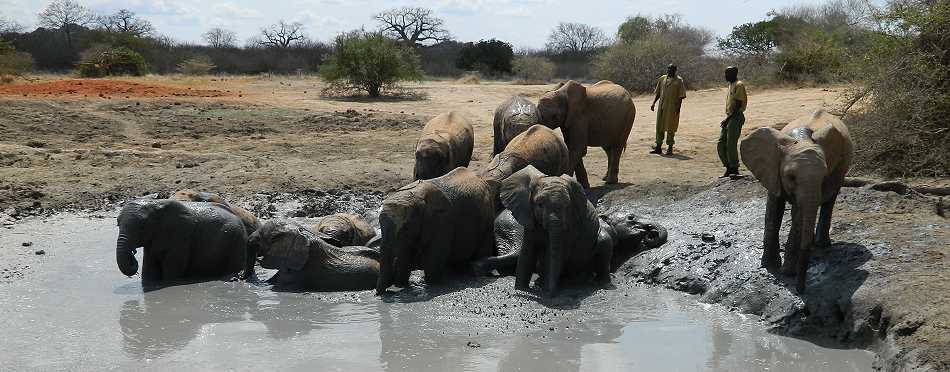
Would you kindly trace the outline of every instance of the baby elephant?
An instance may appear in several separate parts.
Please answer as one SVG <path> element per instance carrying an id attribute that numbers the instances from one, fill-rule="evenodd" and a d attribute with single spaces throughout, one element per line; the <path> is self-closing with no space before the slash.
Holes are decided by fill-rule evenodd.
<path id="1" fill-rule="evenodd" d="M 523 132 L 514 137 L 500 153 L 495 155 L 488 167 L 479 173 L 479 176 L 491 186 L 496 197 L 502 181 L 530 164 L 543 173 L 553 175 L 561 175 L 570 171 L 569 154 L 566 144 L 553 130 L 542 125 L 534 125 Z"/>
<path id="2" fill-rule="evenodd" d="M 169 199 L 181 201 L 202 202 L 209 202 L 218 203 L 226 206 L 241 219 L 245 226 L 246 231 L 249 235 L 259 227 L 259 222 L 256 216 L 243 208 L 231 205 L 217 194 L 213 193 L 196 191 L 194 190 L 186 189 L 175 192 Z"/>
<path id="3" fill-rule="evenodd" d="M 415 151 L 414 180 L 422 180 L 435 178 L 441 176 L 458 167 L 467 167 L 470 162 L 474 146 L 474 131 L 470 122 L 456 112 L 450 112 L 438 116 L 429 121 L 425 126 Z"/>
<path id="4" fill-rule="evenodd" d="M 517 136 L 532 126 L 540 122 L 538 117 L 536 105 L 530 100 L 521 95 L 515 95 L 507 100 L 497 107 L 494 113 L 493 124 L 494 145 L 492 155 L 496 155 L 502 152 L 506 148 L 507 144 Z"/>
<path id="5" fill-rule="evenodd" d="M 246 250 L 247 233 L 241 220 L 226 206 L 218 203 L 197 203 L 172 200 L 138 199 L 126 203 L 118 217 L 119 234 L 116 246 L 116 261 L 121 272 L 130 277 L 138 271 L 138 263 L 134 256 L 136 249 L 141 246 L 144 250 L 142 274 L 143 283 L 202 278 L 220 278 L 238 273 L 243 269 L 246 277 L 252 270 L 254 259 Z"/>
<path id="6" fill-rule="evenodd" d="M 314 229 L 324 240 L 333 245 L 338 247 L 349 246 L 366 246 L 376 235 L 376 230 L 360 217 L 352 214 L 344 213 L 338 213 L 323 217 L 317 224 Z"/>
<path id="7" fill-rule="evenodd" d="M 280 270 L 267 281 L 280 289 L 318 291 L 350 291 L 371 289 L 375 287 L 379 273 L 379 252 L 363 247 L 336 247 L 320 238 L 313 232 L 296 222 L 285 220 L 269 220 L 250 236 L 248 242 L 249 250 L 263 256 L 261 267 Z"/>

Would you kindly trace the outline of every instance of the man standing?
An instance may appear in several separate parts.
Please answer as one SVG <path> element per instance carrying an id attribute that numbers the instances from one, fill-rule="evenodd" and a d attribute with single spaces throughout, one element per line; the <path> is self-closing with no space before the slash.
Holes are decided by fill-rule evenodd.
<path id="1" fill-rule="evenodd" d="M 656 111 L 657 115 L 656 124 L 656 145 L 650 154 L 661 154 L 661 146 L 665 135 L 668 147 L 666 154 L 671 156 L 675 133 L 678 127 L 679 117 L 682 101 L 686 96 L 685 86 L 681 77 L 677 76 L 677 66 L 670 64 L 667 69 L 667 74 L 661 76 L 658 80 L 655 90 L 655 98 L 651 107 L 651 111 Z M 659 110 L 656 110 L 656 104 L 659 100 Z"/>
<path id="2" fill-rule="evenodd" d="M 737 146 L 741 129 L 745 121 L 744 112 L 747 105 L 747 96 L 746 89 L 743 82 L 738 80 L 738 67 L 731 66 L 725 69 L 725 78 L 729 85 L 726 98 L 726 118 L 720 123 L 721 129 L 720 136 L 718 142 L 718 154 L 721 161 L 726 170 L 722 178 L 738 175 L 739 158 Z"/>

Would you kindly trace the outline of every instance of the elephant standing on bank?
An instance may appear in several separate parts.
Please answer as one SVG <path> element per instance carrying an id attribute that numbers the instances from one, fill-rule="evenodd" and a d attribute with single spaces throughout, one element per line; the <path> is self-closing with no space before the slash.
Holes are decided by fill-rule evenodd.
<path id="1" fill-rule="evenodd" d="M 507 144 L 517 136 L 528 129 L 532 126 L 540 122 L 537 112 L 537 107 L 532 101 L 521 95 L 515 95 L 502 103 L 496 109 L 494 113 L 493 124 L 493 137 L 494 143 L 492 156 L 499 154 L 506 148 Z"/>
<path id="2" fill-rule="evenodd" d="M 590 187 L 583 159 L 589 146 L 600 147 L 606 152 L 608 160 L 608 170 L 603 180 L 608 184 L 618 183 L 620 155 L 624 152 L 629 134 L 632 128 L 636 114 L 636 110 L 630 93 L 623 87 L 608 81 L 601 81 L 587 88 L 572 80 L 562 84 L 555 90 L 546 93 L 539 99 L 538 110 L 541 123 L 552 128 L 560 127 L 570 154 L 571 171 L 567 174 L 576 176 L 577 181 L 586 189 Z"/>
<path id="3" fill-rule="evenodd" d="M 196 191 L 194 190 L 186 189 L 175 192 L 169 199 L 181 201 L 200 202 L 210 202 L 222 204 L 226 206 L 241 219 L 245 226 L 247 234 L 253 233 L 260 225 L 258 218 L 253 214 L 245 209 L 230 204 L 217 194 L 213 193 Z"/>
<path id="4" fill-rule="evenodd" d="M 142 274 L 143 283 L 191 279 L 220 278 L 244 271 L 244 278 L 253 273 L 254 255 L 248 255 L 246 248 L 247 235 L 243 222 L 224 204 L 205 202 L 183 202 L 172 200 L 139 199 L 126 202 L 117 219 L 119 230 L 116 248 L 116 261 L 121 272 L 128 276 L 135 275 L 139 266 L 134 256 L 136 249 L 141 246 L 144 250 Z"/>
<path id="5" fill-rule="evenodd" d="M 480 172 L 479 176 L 492 187 L 494 197 L 497 198 L 501 182 L 516 172 L 530 165 L 542 172 L 551 175 L 559 175 L 568 173 L 570 169 L 568 148 L 564 142 L 553 130 L 541 125 L 534 125 L 513 138 L 503 151 L 495 155 L 488 167 Z"/>
<path id="6" fill-rule="evenodd" d="M 314 228 L 314 231 L 322 235 L 323 240 L 337 247 L 352 246 L 365 246 L 377 235 L 375 229 L 359 216 L 347 213 L 339 213 L 323 217 Z"/>
<path id="7" fill-rule="evenodd" d="M 295 222 L 286 220 L 271 220 L 264 223 L 248 240 L 249 250 L 263 256 L 261 267 L 280 270 L 268 282 L 280 289 L 286 289 L 316 291 L 340 291 L 365 290 L 375 288 L 379 274 L 379 252 L 365 247 L 336 247 L 305 227 Z"/>
<path id="8" fill-rule="evenodd" d="M 780 131 L 770 128 L 757 129 L 744 138 L 740 146 L 740 154 L 743 162 L 768 191 L 764 238 L 763 266 L 774 270 L 780 267 L 783 273 L 797 275 L 796 288 L 799 293 L 804 293 L 809 258 L 813 245 L 826 246 L 830 244 L 830 228 L 833 208 L 853 158 L 853 146 L 847 127 L 836 117 L 822 110 L 791 122 Z M 787 202 L 792 203 L 792 223 L 783 264 L 779 252 L 779 231 Z"/>
<path id="9" fill-rule="evenodd" d="M 492 226 L 494 215 L 494 202 L 489 185 L 466 168 L 460 167 L 441 177 L 412 183 L 387 196 L 383 202 L 379 219 L 382 232 L 381 269 L 376 292 L 382 294 L 392 285 L 408 286 L 411 269 L 424 269 L 426 283 L 435 284 L 443 281 L 448 274 L 459 271 L 475 260 L 493 255 Z"/>
<path id="10" fill-rule="evenodd" d="M 421 137 L 417 144 L 415 152 L 414 180 L 424 180 L 439 177 L 458 167 L 467 167 L 471 161 L 474 145 L 474 131 L 471 123 L 458 113 L 453 111 L 437 116 L 428 122 L 423 129 Z"/>

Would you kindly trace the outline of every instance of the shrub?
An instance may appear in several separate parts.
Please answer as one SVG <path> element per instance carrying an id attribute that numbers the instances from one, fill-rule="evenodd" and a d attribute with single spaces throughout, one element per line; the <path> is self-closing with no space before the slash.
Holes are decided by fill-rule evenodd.
<path id="1" fill-rule="evenodd" d="M 819 32 L 814 32 L 803 36 L 795 43 L 781 52 L 777 57 L 777 64 L 781 67 L 779 71 L 782 80 L 798 81 L 812 79 L 819 83 L 824 83 L 835 80 L 834 74 L 839 73 L 842 67 L 842 61 L 846 53 L 845 49 L 834 42 L 829 36 Z"/>
<path id="2" fill-rule="evenodd" d="M 491 75 L 507 74 L 512 72 L 512 61 L 514 57 L 514 53 L 511 45 L 501 41 L 493 39 L 489 40 L 482 40 L 476 43 L 466 43 L 460 51 L 456 65 L 460 68 L 466 70 L 476 70 L 484 74 Z"/>
<path id="3" fill-rule="evenodd" d="M 181 74 L 196 76 L 207 75 L 216 67 L 208 56 L 200 55 L 187 59 L 178 65 L 177 69 Z"/>
<path id="4" fill-rule="evenodd" d="M 330 83 L 324 91 L 325 95 L 336 95 L 361 91 L 368 93 L 370 97 L 379 97 L 384 91 L 397 89 L 400 81 L 416 81 L 421 80 L 418 57 L 412 50 L 378 33 L 371 33 L 360 31 L 356 31 L 339 35 L 335 41 L 335 50 L 320 69 L 320 75 Z"/>
<path id="5" fill-rule="evenodd" d="M 84 53 L 82 60 L 78 66 L 78 72 L 81 77 L 96 77 L 124 75 L 142 76 L 146 71 L 145 59 L 138 53 L 124 47 L 118 47 L 116 48 L 95 48 Z"/>
<path id="6" fill-rule="evenodd" d="M 18 52 L 8 43 L 0 41 L 0 77 L 2 77 L 2 82 L 7 83 L 12 82 L 14 76 L 20 76 L 31 71 L 33 67 L 33 60 L 29 53 Z"/>
<path id="7" fill-rule="evenodd" d="M 594 62 L 594 74 L 596 78 L 610 80 L 636 93 L 652 92 L 655 87 L 658 76 L 664 73 L 668 64 L 675 63 L 686 80 L 687 84 L 713 77 L 701 77 L 696 75 L 702 62 L 710 61 L 712 59 L 694 55 L 690 49 L 660 35 L 655 35 L 631 42 L 619 42 L 608 48 L 606 52 L 597 57 Z"/>
<path id="8" fill-rule="evenodd" d="M 513 62 L 513 71 L 520 83 L 539 83 L 543 84 L 548 82 L 554 78 L 556 66 L 552 62 L 547 59 L 542 57 L 524 56 L 518 56 Z"/>

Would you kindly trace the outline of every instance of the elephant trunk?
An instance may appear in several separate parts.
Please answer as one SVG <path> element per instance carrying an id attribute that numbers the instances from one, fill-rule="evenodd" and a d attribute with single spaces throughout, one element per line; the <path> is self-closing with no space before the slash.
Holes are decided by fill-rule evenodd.
<path id="1" fill-rule="evenodd" d="M 401 224 L 397 223 L 392 215 L 384 208 L 379 218 L 382 235 L 382 241 L 380 249 L 379 273 L 376 290 L 378 295 L 384 293 L 389 287 L 401 281 L 404 275 L 407 283 L 410 269 L 408 259 L 404 254 L 406 244 L 401 241 L 403 237 L 399 236 L 401 232 Z"/>
<path id="2" fill-rule="evenodd" d="M 798 259 L 796 271 L 796 288 L 799 293 L 804 293 L 810 255 L 814 242 L 816 219 L 820 197 L 815 193 L 810 196 L 803 198 L 797 198 L 802 212 L 799 215 L 800 221 L 794 221 L 800 223 L 800 237 L 798 251 Z"/>
<path id="3" fill-rule="evenodd" d="M 645 248 L 650 249 L 656 248 L 666 243 L 668 238 L 668 233 L 666 229 L 660 225 L 655 223 L 643 223 L 642 226 L 644 233 L 642 243 Z"/>
<path id="4" fill-rule="evenodd" d="M 121 272 L 125 275 L 130 277 L 136 274 L 138 270 L 138 262 L 134 256 L 135 254 L 136 247 L 133 239 L 130 239 L 127 233 L 120 231 L 116 247 L 116 262 Z"/>
<path id="5" fill-rule="evenodd" d="M 558 218 L 552 218 L 548 230 L 548 246 L 545 253 L 543 269 L 543 292 L 552 296 L 556 292 L 563 265 L 564 254 L 563 227 Z"/>

